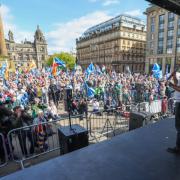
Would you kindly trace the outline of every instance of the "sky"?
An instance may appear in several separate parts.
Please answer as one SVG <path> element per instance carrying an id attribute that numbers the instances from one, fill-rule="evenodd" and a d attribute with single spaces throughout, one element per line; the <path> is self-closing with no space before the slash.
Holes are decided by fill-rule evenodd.
<path id="1" fill-rule="evenodd" d="M 25 40 L 25 38 L 28 40 L 33 41 L 35 31 L 38 24 L 44 34 L 48 44 L 48 50 L 49 54 L 57 53 L 63 51 L 69 52 L 76 49 L 75 42 L 76 38 L 80 37 L 88 28 L 92 26 L 100 23 L 121 14 L 126 14 L 140 18 L 146 22 L 146 16 L 143 14 L 148 6 L 148 2 L 144 0 L 32 0 L 28 1 L 24 0 L 1 0 L 1 13 L 3 20 L 5 35 L 6 39 L 9 29 L 14 33 L 14 37 L 16 42 L 21 42 Z"/>

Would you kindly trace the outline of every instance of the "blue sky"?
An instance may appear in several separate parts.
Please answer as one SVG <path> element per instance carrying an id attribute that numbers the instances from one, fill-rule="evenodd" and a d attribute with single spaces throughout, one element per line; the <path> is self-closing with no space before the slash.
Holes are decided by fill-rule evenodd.
<path id="1" fill-rule="evenodd" d="M 24 0 L 1 0 L 1 13 L 3 17 L 4 24 L 6 37 L 9 29 L 10 29 L 14 32 L 15 40 L 19 42 L 23 41 L 26 37 L 29 40 L 33 40 L 34 32 L 36 28 L 37 24 L 39 24 L 46 37 L 49 46 L 48 49 L 50 54 L 56 52 L 65 51 L 69 51 L 75 48 L 75 39 L 81 35 L 86 29 L 92 26 L 109 19 L 120 14 L 128 14 L 137 17 L 142 18 L 145 22 L 146 18 L 143 13 L 148 6 L 148 3 L 144 0 L 32 0 L 28 1 Z"/>

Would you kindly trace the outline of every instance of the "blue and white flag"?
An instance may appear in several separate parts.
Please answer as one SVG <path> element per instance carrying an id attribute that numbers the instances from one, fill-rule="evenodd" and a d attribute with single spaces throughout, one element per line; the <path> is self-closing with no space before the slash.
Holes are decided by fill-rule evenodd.
<path id="1" fill-rule="evenodd" d="M 95 94 L 95 90 L 91 87 L 88 86 L 86 82 L 85 85 L 87 97 L 92 98 L 93 98 Z"/>
<path id="2" fill-rule="evenodd" d="M 152 70 L 153 72 L 157 72 L 160 71 L 160 67 L 156 62 L 153 66 Z"/>
<path id="3" fill-rule="evenodd" d="M 54 63 L 58 65 L 59 66 L 64 66 L 62 67 L 66 68 L 66 66 L 65 62 L 58 58 L 54 58 Z"/>
<path id="4" fill-rule="evenodd" d="M 95 67 L 94 67 L 93 63 L 91 63 L 86 70 L 86 73 L 89 75 L 95 71 Z"/>
<path id="5" fill-rule="evenodd" d="M 158 72 L 154 72 L 153 75 L 156 79 L 162 79 L 163 75 L 162 76 L 162 71 L 156 71 Z"/>

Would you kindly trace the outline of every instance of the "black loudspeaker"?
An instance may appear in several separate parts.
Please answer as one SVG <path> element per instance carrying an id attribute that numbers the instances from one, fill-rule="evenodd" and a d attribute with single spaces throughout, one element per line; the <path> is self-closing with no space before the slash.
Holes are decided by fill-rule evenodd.
<path id="1" fill-rule="evenodd" d="M 72 94 L 72 89 L 68 88 L 67 87 L 64 91 L 64 103 L 65 111 L 69 111 L 71 108 L 72 102 L 73 92 Z"/>
<path id="2" fill-rule="evenodd" d="M 61 154 L 65 154 L 81 148 L 85 147 L 89 145 L 88 135 L 88 131 L 79 125 L 72 125 L 70 129 L 70 126 L 66 126 L 61 128 L 60 127 L 58 131 L 59 137 L 59 143 L 61 148 L 60 153 Z"/>
<path id="3" fill-rule="evenodd" d="M 142 126 L 152 123 L 152 114 L 147 112 L 139 112 L 135 111 L 137 112 L 131 112 L 130 115 L 129 126 L 129 130 L 131 130 L 142 127 Z"/>

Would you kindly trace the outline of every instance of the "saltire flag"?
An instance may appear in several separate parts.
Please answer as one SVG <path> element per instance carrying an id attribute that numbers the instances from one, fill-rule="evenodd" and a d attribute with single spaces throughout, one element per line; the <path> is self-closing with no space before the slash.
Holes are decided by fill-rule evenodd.
<path id="1" fill-rule="evenodd" d="M 162 76 L 162 71 L 157 71 L 159 72 L 154 72 L 153 75 L 156 79 L 162 79 L 163 75 Z"/>
<path id="2" fill-rule="evenodd" d="M 85 81 L 85 85 L 87 97 L 93 98 L 95 94 L 95 90 L 91 87 L 90 88 L 86 82 Z"/>
<path id="3" fill-rule="evenodd" d="M 160 71 L 160 67 L 156 62 L 153 66 L 152 71 L 155 72 Z"/>
<path id="4" fill-rule="evenodd" d="M 153 76 L 157 79 L 161 79 L 163 77 L 162 74 L 162 70 L 160 70 L 160 67 L 156 62 L 153 66 L 152 70 L 153 74 Z"/>
<path id="5" fill-rule="evenodd" d="M 61 60 L 58 58 L 54 58 L 54 62 L 52 62 L 58 65 L 58 66 L 66 68 L 66 66 L 65 62 Z"/>
<path id="6" fill-rule="evenodd" d="M 94 67 L 93 63 L 91 63 L 86 70 L 87 74 L 89 75 L 95 71 L 95 67 Z"/>
<path id="7" fill-rule="evenodd" d="M 89 79 L 90 74 L 96 71 L 95 67 L 94 66 L 92 62 L 88 67 L 85 72 L 85 75 L 86 79 Z"/>
<path id="8" fill-rule="evenodd" d="M 52 68 L 52 74 L 53 76 L 57 76 L 58 68 L 58 67 L 63 68 L 61 67 L 66 68 L 66 64 L 61 60 L 58 58 L 54 58 Z"/>

